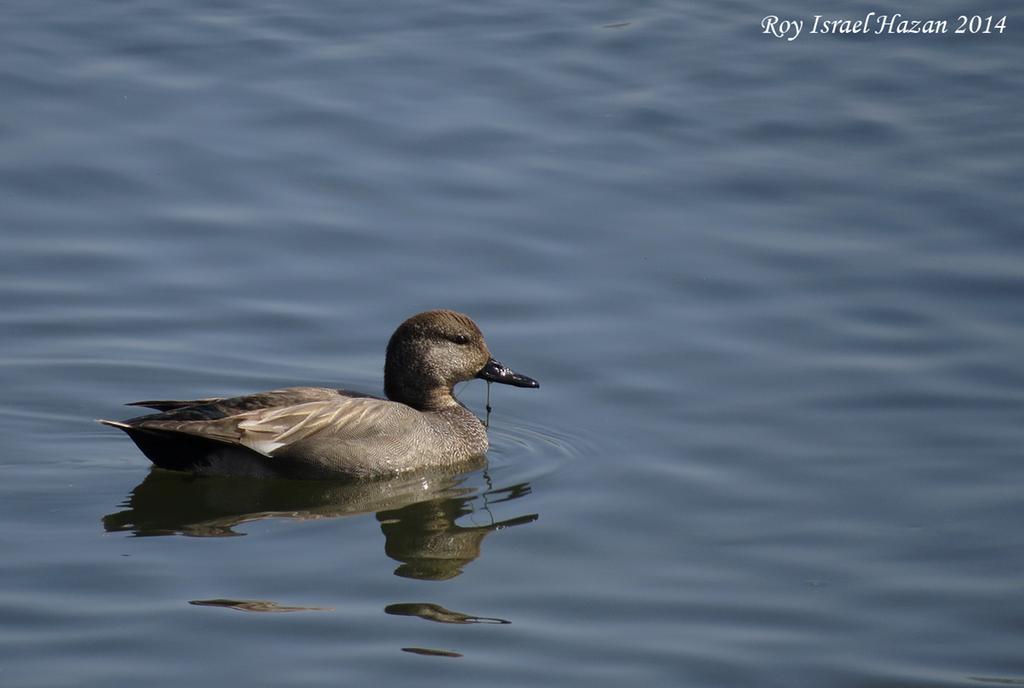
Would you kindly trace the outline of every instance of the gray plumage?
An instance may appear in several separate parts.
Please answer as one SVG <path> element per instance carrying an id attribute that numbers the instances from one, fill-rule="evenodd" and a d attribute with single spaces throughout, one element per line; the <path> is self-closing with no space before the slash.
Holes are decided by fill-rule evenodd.
<path id="1" fill-rule="evenodd" d="M 161 411 L 120 422 L 103 420 L 99 422 L 124 430 L 154 464 L 163 468 L 209 474 L 299 478 L 367 478 L 394 474 L 418 468 L 453 465 L 481 458 L 489 446 L 485 429 L 479 419 L 455 399 L 452 392 L 455 383 L 478 377 L 515 386 L 538 387 L 535 381 L 510 371 L 492 358 L 478 326 L 464 314 L 437 309 L 413 316 L 401 324 L 388 343 L 385 368 L 385 399 L 348 391 L 315 387 L 294 387 L 238 397 L 191 400 L 153 400 L 133 403 Z"/>

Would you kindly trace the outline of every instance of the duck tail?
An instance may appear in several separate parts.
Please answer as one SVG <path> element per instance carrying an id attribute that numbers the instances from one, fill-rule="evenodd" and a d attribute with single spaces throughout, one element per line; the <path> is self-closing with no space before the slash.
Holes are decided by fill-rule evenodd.
<path id="1" fill-rule="evenodd" d="M 116 421 L 101 419 L 96 419 L 96 422 L 105 425 L 117 428 L 126 431 L 133 429 L 132 426 L 127 423 Z"/>
<path id="2" fill-rule="evenodd" d="M 151 408 L 161 412 L 214 403 L 222 400 L 221 397 L 206 398 L 189 400 L 147 400 L 131 402 L 125 405 Z"/>

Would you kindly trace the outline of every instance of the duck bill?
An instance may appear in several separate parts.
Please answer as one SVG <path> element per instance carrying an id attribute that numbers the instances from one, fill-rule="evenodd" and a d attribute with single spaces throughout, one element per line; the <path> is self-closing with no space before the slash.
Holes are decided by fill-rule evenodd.
<path id="1" fill-rule="evenodd" d="M 538 388 L 539 384 L 536 380 L 517 373 L 508 368 L 494 358 L 490 358 L 483 368 L 477 373 L 476 377 L 492 382 L 527 388 Z"/>

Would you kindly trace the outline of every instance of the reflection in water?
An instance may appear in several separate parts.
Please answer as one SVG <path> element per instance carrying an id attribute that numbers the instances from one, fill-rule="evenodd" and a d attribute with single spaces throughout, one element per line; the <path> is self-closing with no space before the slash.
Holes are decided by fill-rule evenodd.
<path id="1" fill-rule="evenodd" d="M 360 482 L 298 481 L 197 476 L 154 469 L 133 491 L 124 505 L 127 509 L 102 518 L 106 531 L 130 531 L 137 536 L 181 534 L 191 536 L 238 536 L 234 528 L 240 524 L 266 518 L 321 519 L 375 512 L 386 540 L 385 552 L 401 564 L 394 574 L 405 577 L 436 580 L 452 578 L 479 556 L 482 539 L 495 530 L 536 520 L 536 513 L 495 523 L 488 507 L 527 495 L 531 489 L 527 482 L 504 488 L 479 489 L 466 484 L 469 475 L 435 470 L 388 480 Z M 461 526 L 456 521 L 471 514 L 474 521 L 487 519 L 484 525 Z"/>
<path id="2" fill-rule="evenodd" d="M 386 537 L 385 551 L 388 556 L 403 563 L 394 571 L 397 576 L 428 580 L 445 580 L 459 575 L 464 567 L 479 556 L 481 541 L 492 531 L 537 520 L 536 513 L 504 521 L 466 527 L 457 524 L 457 520 L 474 512 L 475 499 L 443 498 L 413 503 L 398 509 L 378 511 L 377 518 Z M 484 500 L 484 512 L 488 506 L 529 494 L 529 484 L 521 484 L 514 487 L 484 492 L 481 496 Z M 498 500 L 489 498 L 498 495 Z"/>
<path id="3" fill-rule="evenodd" d="M 251 612 L 265 612 L 276 613 L 306 611 L 334 611 L 333 607 L 325 607 L 284 606 L 272 601 L 255 600 L 213 599 L 207 600 L 190 600 L 189 605 L 222 607 Z"/>
<path id="4" fill-rule="evenodd" d="M 436 604 L 428 603 L 399 603 L 385 606 L 385 613 L 400 616 L 415 616 L 430 621 L 453 624 L 493 624 L 506 625 L 512 623 L 508 620 L 492 617 L 483 617 L 470 615 L 447 609 Z M 462 657 L 460 653 L 449 651 L 407 647 L 401 648 L 404 652 L 451 657 Z"/>
<path id="5" fill-rule="evenodd" d="M 426 620 L 442 623 L 461 624 L 486 623 L 493 624 L 508 624 L 512 622 L 500 618 L 473 616 L 450 610 L 431 603 L 402 603 L 389 605 L 384 609 L 387 614 L 406 616 L 417 616 Z"/>
<path id="6" fill-rule="evenodd" d="M 436 649 L 413 647 L 403 647 L 402 651 L 414 654 L 432 656 L 455 658 L 460 658 L 464 656 L 458 652 Z"/>

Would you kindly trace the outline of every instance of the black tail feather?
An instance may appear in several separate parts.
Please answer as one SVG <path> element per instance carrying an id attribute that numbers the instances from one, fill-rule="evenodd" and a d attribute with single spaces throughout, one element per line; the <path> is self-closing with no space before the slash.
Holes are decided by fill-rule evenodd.
<path id="1" fill-rule="evenodd" d="M 160 411 L 169 411 L 199 405 L 213 403 L 221 400 L 221 398 L 205 398 L 207 399 L 185 400 L 148 400 L 131 402 L 125 405 L 151 408 Z"/>

